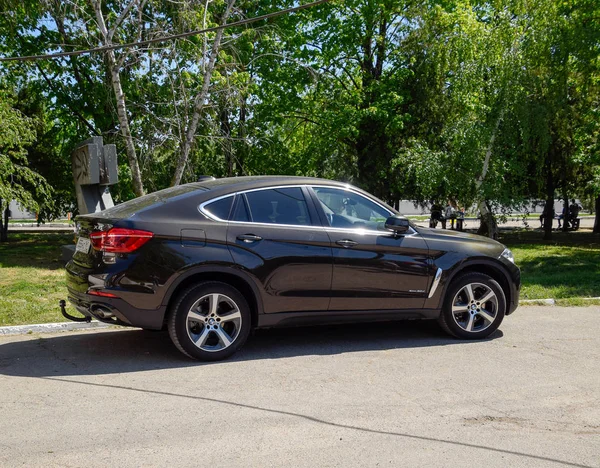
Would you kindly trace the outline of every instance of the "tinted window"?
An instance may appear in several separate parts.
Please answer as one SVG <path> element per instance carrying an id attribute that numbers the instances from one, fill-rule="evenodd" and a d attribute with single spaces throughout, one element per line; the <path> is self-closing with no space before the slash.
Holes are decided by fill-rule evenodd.
<path id="1" fill-rule="evenodd" d="M 250 219 L 247 208 L 246 203 L 244 199 L 244 195 L 238 195 L 236 199 L 232 216 L 231 217 L 231 221 L 246 222 L 250 221 Z"/>
<path id="2" fill-rule="evenodd" d="M 330 226 L 344 228 L 353 228 L 377 230 L 384 230 L 385 221 L 392 213 L 365 197 L 350 191 L 340 189 L 315 187 L 313 189 L 317 196 L 325 213 Z"/>
<path id="3" fill-rule="evenodd" d="M 250 215 L 253 222 L 276 224 L 301 225 L 310 225 L 311 221 L 306 202 L 301 189 L 299 188 L 281 188 L 279 189 L 270 189 L 251 192 L 246 193 L 247 200 L 249 205 Z"/>
<path id="4" fill-rule="evenodd" d="M 233 195 L 228 197 L 224 198 L 208 204 L 204 206 L 204 210 L 214 217 L 218 218 L 222 220 L 228 220 L 231 207 L 233 199 Z"/>

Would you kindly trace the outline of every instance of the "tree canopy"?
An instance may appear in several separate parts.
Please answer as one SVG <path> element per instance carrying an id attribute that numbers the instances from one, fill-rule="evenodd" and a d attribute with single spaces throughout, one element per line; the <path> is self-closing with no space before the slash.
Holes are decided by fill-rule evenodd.
<path id="1" fill-rule="evenodd" d="M 97 134 L 118 146 L 120 179 L 115 195 L 118 201 L 179 183 L 197 180 L 200 175 L 285 174 L 322 176 L 350 181 L 391 202 L 401 198 L 424 202 L 452 199 L 464 206 L 477 205 L 489 235 L 493 235 L 495 205 L 518 206 L 528 200 L 578 197 L 600 205 L 599 106 L 600 4 L 595 0 L 424 0 L 334 0 L 304 10 L 251 24 L 149 45 L 31 62 L 0 62 L 1 85 L 17 97 L 8 106 L 22 117 L 30 124 L 20 126 L 18 153 L 55 188 L 55 213 L 72 205 L 73 197 L 68 180 L 70 153 L 76 142 Z M 49 0 L 44 2 L 0 0 L 0 51 L 3 56 L 24 56 L 142 41 L 254 17 L 298 5 L 297 1 L 191 0 L 175 3 L 152 0 Z M 40 203 L 50 195 L 47 190 L 20 196 Z"/>

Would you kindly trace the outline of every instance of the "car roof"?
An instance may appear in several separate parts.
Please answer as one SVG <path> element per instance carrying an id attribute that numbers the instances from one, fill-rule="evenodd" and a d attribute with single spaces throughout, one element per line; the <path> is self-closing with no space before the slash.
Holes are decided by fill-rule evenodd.
<path id="1" fill-rule="evenodd" d="M 289 176 L 244 176 L 240 177 L 221 178 L 212 180 L 204 180 L 194 183 L 196 187 L 204 189 L 203 198 L 208 199 L 237 192 L 276 186 L 297 185 L 325 185 L 335 187 L 350 187 L 348 183 L 334 181 L 327 179 L 309 177 Z"/>
<path id="2" fill-rule="evenodd" d="M 232 191 L 248 190 L 249 189 L 267 187 L 275 185 L 293 185 L 316 184 L 323 184 L 335 186 L 347 186 L 348 184 L 327 179 L 310 177 L 290 176 L 242 176 L 238 177 L 233 177 L 208 180 L 202 180 L 196 184 L 208 190 L 213 190 L 226 187 L 234 189 Z"/>

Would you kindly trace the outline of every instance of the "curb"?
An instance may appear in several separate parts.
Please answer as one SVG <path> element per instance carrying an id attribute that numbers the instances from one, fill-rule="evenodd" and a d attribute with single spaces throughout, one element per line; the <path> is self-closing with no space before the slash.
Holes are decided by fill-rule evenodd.
<path id="1" fill-rule="evenodd" d="M 541 305 L 556 306 L 556 300 L 551 298 L 547 299 L 542 299 L 520 300 L 518 305 L 525 305 L 529 304 L 536 305 Z M 595 301 L 600 300 L 600 297 L 583 297 L 577 299 L 584 301 Z"/>
<path id="2" fill-rule="evenodd" d="M 98 329 L 112 327 L 116 326 L 96 321 L 92 321 L 88 323 L 84 322 L 67 322 L 42 324 L 24 325 L 0 327 L 0 336 L 16 335 L 38 333 L 53 333 L 65 331 Z"/>
<path id="3" fill-rule="evenodd" d="M 525 300 L 521 300 L 519 301 L 519 305 L 533 304 L 536 305 L 544 305 L 553 306 L 556 304 L 555 299 L 551 298 L 546 298 L 548 299 L 539 299 Z"/>

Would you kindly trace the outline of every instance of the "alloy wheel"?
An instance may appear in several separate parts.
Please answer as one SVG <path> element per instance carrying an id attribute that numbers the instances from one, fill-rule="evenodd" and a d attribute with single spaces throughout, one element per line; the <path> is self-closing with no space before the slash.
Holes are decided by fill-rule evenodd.
<path id="1" fill-rule="evenodd" d="M 238 306 L 233 300 L 224 294 L 214 293 L 202 296 L 191 306 L 187 314 L 187 333 L 192 342 L 203 351 L 214 352 L 226 349 L 238 338 L 242 325 L 242 315 Z"/>
<path id="2" fill-rule="evenodd" d="M 498 298 L 496 294 L 490 286 L 480 283 L 469 283 L 460 289 L 454 297 L 452 304 L 452 316 L 456 324 L 465 331 L 470 332 L 480 332 L 490 327 L 496 318 L 498 311 Z"/>

